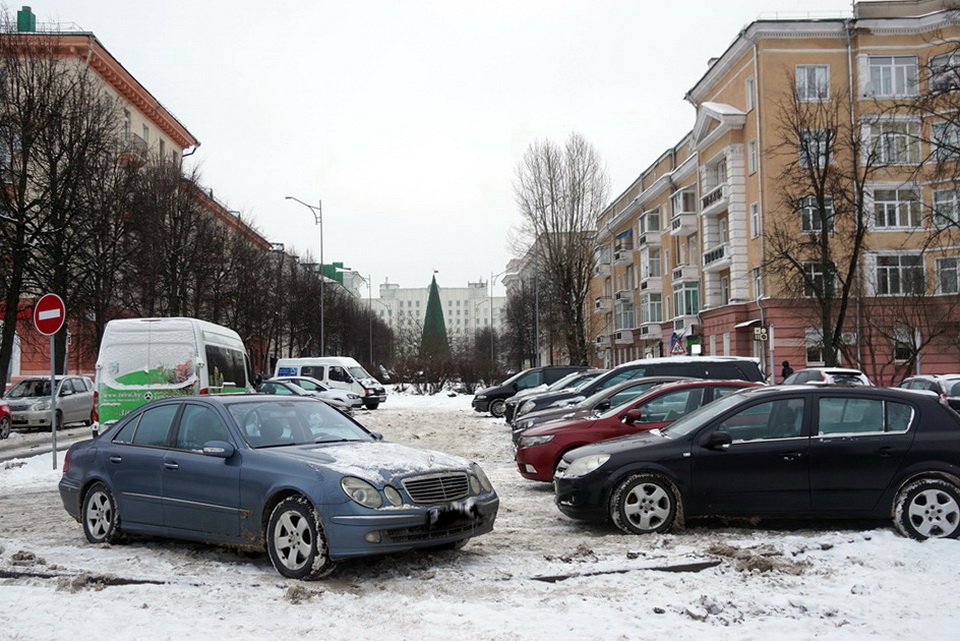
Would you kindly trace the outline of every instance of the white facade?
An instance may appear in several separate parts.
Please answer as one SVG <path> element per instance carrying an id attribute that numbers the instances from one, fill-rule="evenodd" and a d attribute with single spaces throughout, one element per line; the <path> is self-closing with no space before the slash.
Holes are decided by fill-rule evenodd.
<path id="1" fill-rule="evenodd" d="M 467 338 L 490 326 L 499 334 L 504 328 L 503 314 L 506 300 L 505 296 L 490 296 L 490 289 L 486 281 L 478 281 L 459 288 L 438 286 L 448 338 Z M 429 294 L 429 286 L 418 288 L 402 288 L 398 284 L 386 282 L 379 285 L 379 297 L 371 302 L 375 314 L 396 333 L 406 329 L 422 330 Z"/>

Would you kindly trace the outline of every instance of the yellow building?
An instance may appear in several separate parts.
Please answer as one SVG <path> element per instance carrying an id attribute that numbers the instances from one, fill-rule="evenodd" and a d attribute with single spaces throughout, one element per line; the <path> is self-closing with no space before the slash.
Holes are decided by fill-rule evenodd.
<path id="1" fill-rule="evenodd" d="M 862 368 L 879 382 L 891 383 L 913 373 L 960 372 L 960 323 L 956 322 L 960 244 L 937 221 L 956 226 L 958 202 L 954 163 L 960 128 L 942 118 L 942 104 L 927 104 L 931 94 L 952 95 L 960 27 L 957 15 L 944 0 L 857 2 L 849 19 L 759 20 L 748 25 L 686 94 L 697 113 L 693 129 L 652 163 L 599 217 L 594 298 L 600 329 L 595 338 L 599 365 L 612 366 L 641 357 L 685 353 L 750 356 L 761 359 L 767 372 L 779 372 L 779 362 L 787 360 L 796 368 L 825 364 L 834 348 L 842 365 Z"/>

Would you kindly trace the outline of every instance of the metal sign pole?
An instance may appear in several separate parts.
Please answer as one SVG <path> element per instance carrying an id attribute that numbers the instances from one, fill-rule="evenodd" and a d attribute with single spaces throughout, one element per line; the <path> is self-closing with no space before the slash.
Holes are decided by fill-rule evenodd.
<path id="1" fill-rule="evenodd" d="M 50 415 L 51 419 L 50 423 L 51 427 L 52 443 L 52 469 L 57 470 L 57 422 L 56 418 L 57 412 L 57 394 L 55 374 L 55 334 L 50 334 L 50 366 L 51 370 L 50 379 L 51 401 Z"/>

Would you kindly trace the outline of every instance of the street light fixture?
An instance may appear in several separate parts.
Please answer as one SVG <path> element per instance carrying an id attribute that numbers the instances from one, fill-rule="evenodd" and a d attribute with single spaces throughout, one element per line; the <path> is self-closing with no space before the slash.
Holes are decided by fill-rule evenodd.
<path id="1" fill-rule="evenodd" d="M 294 201 L 310 209 L 313 214 L 315 219 L 315 223 L 319 228 L 320 270 L 320 357 L 325 356 L 325 330 L 324 307 L 324 267 L 322 201 L 318 199 L 318 206 L 314 206 L 296 198 L 291 196 L 286 196 L 285 199 Z"/>

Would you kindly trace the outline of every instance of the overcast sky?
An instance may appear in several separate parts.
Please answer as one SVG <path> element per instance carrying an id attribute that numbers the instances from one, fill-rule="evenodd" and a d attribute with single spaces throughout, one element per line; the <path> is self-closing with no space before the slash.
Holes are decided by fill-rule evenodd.
<path id="1" fill-rule="evenodd" d="M 641 171 L 693 127 L 695 111 L 682 97 L 705 72 L 708 59 L 721 55 L 743 27 L 758 18 L 843 17 L 852 13 L 847 0 L 673 0 L 664 3 L 651 0 L 362 0 L 266 2 L 243 0 L 167 0 L 151 3 L 127 0 L 35 0 L 31 5 L 39 21 L 72 22 L 96 35 L 109 51 L 202 142 L 195 156 L 204 182 L 228 208 L 243 211 L 266 238 L 301 253 L 319 254 L 319 234 L 309 209 L 283 197 L 290 195 L 312 204 L 323 201 L 324 262 L 339 261 L 382 284 L 387 279 L 404 287 L 426 287 L 435 269 L 440 286 L 459 287 L 503 271 L 511 255 L 510 238 L 519 221 L 512 190 L 515 168 L 530 143 L 541 138 L 561 143 L 577 131 L 595 146 L 607 165 L 613 197 L 623 191 Z"/>

